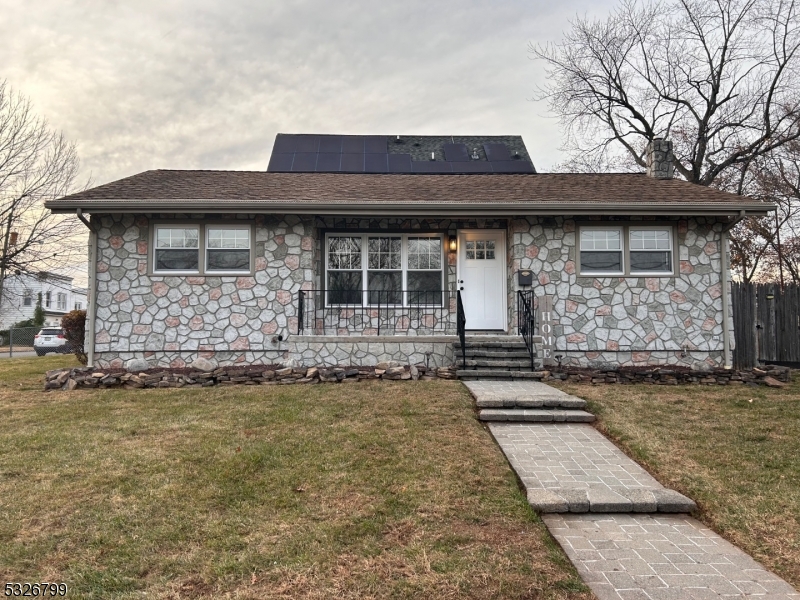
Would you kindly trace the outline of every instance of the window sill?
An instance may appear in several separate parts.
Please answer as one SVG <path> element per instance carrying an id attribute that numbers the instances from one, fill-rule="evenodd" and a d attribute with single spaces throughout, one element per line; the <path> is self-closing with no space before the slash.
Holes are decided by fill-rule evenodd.
<path id="1" fill-rule="evenodd" d="M 671 277 L 675 277 L 675 273 L 671 272 L 670 273 L 662 272 L 638 272 L 634 273 L 580 273 L 578 277 L 621 277 L 626 278 L 651 277 L 663 277 L 667 278 Z"/>
<path id="2" fill-rule="evenodd" d="M 151 277 L 173 277 L 171 276 L 183 277 L 250 277 L 254 276 L 254 272 L 250 271 L 215 272 L 205 272 L 177 271 L 157 272 L 153 271 L 147 275 Z"/>

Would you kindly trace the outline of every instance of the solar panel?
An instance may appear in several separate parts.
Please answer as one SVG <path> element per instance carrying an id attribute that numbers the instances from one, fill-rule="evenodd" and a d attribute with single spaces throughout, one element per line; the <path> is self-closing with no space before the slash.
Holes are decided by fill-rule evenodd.
<path id="1" fill-rule="evenodd" d="M 467 149 L 466 144 L 458 144 L 452 143 L 450 144 L 444 144 L 444 149 L 445 159 L 448 161 L 461 161 L 465 162 L 470 160 Z"/>
<path id="2" fill-rule="evenodd" d="M 387 154 L 365 154 L 365 172 L 372 173 L 388 173 L 388 166 L 387 162 L 388 156 Z"/>
<path id="3" fill-rule="evenodd" d="M 465 162 L 461 161 L 457 162 L 450 162 L 453 173 L 492 173 L 492 163 L 480 160 L 479 160 Z"/>
<path id="4" fill-rule="evenodd" d="M 533 173 L 532 165 L 527 160 L 509 160 L 507 161 L 496 161 L 489 163 L 495 173 Z"/>
<path id="5" fill-rule="evenodd" d="M 335 153 L 340 154 L 342 151 L 342 137 L 337 135 L 335 136 L 320 136 L 319 151 L 321 153 Z"/>
<path id="6" fill-rule="evenodd" d="M 439 161 L 412 161 L 412 168 L 414 173 L 451 173 L 452 171 L 450 163 Z"/>
<path id="7" fill-rule="evenodd" d="M 337 153 L 324 153 L 320 152 L 318 156 L 315 172 L 340 172 L 341 159 L 342 155 Z"/>
<path id="8" fill-rule="evenodd" d="M 296 152 L 294 155 L 294 160 L 292 166 L 292 172 L 311 172 L 315 171 L 317 159 L 317 153 L 301 152 Z"/>
<path id="9" fill-rule="evenodd" d="M 372 153 L 379 154 L 386 154 L 388 150 L 387 147 L 387 136 L 367 136 L 365 139 L 365 147 L 364 152 L 368 154 Z"/>
<path id="10" fill-rule="evenodd" d="M 504 143 L 488 143 L 483 145 L 487 156 L 487 160 L 492 161 L 509 161 L 511 158 L 508 149 Z"/>
<path id="11" fill-rule="evenodd" d="M 412 163 L 410 154 L 388 154 L 388 173 L 412 173 Z"/>
<path id="12" fill-rule="evenodd" d="M 303 135 L 297 135 L 295 142 L 295 152 L 299 152 L 314 153 L 318 151 L 319 143 L 319 136 L 315 135 L 309 135 L 305 134 Z"/>
<path id="13" fill-rule="evenodd" d="M 296 135 L 278 134 L 276 137 L 275 143 L 273 149 L 273 153 L 292 153 L 296 151 L 295 142 Z"/>
<path id="14" fill-rule="evenodd" d="M 357 154 L 349 153 L 343 153 L 341 156 L 341 172 L 353 172 L 357 173 L 364 172 L 364 161 L 365 155 L 362 153 Z"/>
<path id="15" fill-rule="evenodd" d="M 277 154 L 273 152 L 268 167 L 268 171 L 278 172 L 283 171 L 287 172 L 291 171 L 294 154 L 292 153 L 283 153 Z"/>
<path id="16" fill-rule="evenodd" d="M 364 154 L 364 136 L 343 136 L 342 153 L 355 153 Z"/>

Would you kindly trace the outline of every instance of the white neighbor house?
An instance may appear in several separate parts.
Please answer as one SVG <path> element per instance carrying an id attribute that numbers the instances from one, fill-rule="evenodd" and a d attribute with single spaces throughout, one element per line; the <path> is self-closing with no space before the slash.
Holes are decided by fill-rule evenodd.
<path id="1" fill-rule="evenodd" d="M 45 314 L 45 325 L 60 326 L 63 315 L 73 310 L 87 308 L 87 289 L 73 287 L 73 278 L 48 272 L 43 272 L 36 274 L 25 274 L 8 277 L 4 283 L 3 296 L 0 300 L 0 329 L 5 330 L 17 323 L 33 318 L 38 298 L 38 293 L 42 293 L 42 304 Z"/>

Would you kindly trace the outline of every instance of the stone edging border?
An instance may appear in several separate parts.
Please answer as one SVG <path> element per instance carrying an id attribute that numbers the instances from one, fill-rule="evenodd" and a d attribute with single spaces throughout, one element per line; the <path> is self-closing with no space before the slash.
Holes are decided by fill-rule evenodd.
<path id="1" fill-rule="evenodd" d="M 413 380 L 456 379 L 456 367 L 444 367 L 429 369 L 424 365 L 403 365 L 396 361 L 379 363 L 374 367 L 341 367 L 329 368 L 307 367 L 282 367 L 275 365 L 240 367 L 222 367 L 209 371 L 190 369 L 154 369 L 135 373 L 122 370 L 98 369 L 83 367 L 51 370 L 46 372 L 44 390 L 64 390 L 106 388 L 140 389 L 145 388 L 156 388 L 209 387 L 219 385 L 278 385 L 332 383 L 351 383 L 363 380 Z"/>
<path id="2" fill-rule="evenodd" d="M 791 381 L 791 368 L 777 365 L 765 365 L 751 370 L 712 369 L 707 371 L 683 370 L 666 367 L 647 369 L 583 369 L 566 367 L 559 371 L 550 372 L 543 380 L 560 380 L 572 383 L 595 384 L 628 384 L 673 385 L 695 384 L 706 385 L 742 385 L 746 384 L 754 386 L 783 387 Z"/>

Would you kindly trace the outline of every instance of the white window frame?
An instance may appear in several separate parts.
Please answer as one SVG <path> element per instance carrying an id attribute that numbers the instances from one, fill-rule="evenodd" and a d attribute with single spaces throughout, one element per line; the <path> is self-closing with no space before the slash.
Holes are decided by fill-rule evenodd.
<path id="1" fill-rule="evenodd" d="M 401 290 L 408 290 L 408 271 L 417 271 L 440 272 L 440 290 L 445 290 L 444 283 L 447 273 L 448 266 L 444 234 L 435 232 L 416 231 L 408 232 L 373 232 L 361 234 L 357 232 L 339 231 L 331 231 L 325 233 L 324 280 L 324 287 L 326 291 L 325 305 L 328 307 L 351 306 L 375 307 L 379 304 L 369 304 L 368 274 L 369 270 L 378 271 L 398 271 L 389 269 L 369 269 L 369 253 L 368 242 L 369 238 L 401 238 Z M 361 305 L 331 304 L 327 298 L 328 282 L 328 271 L 335 271 L 352 272 L 356 269 L 329 269 L 328 257 L 329 239 L 340 237 L 361 238 L 361 248 L 362 298 Z M 408 269 L 408 238 L 434 238 L 440 240 L 441 264 L 440 269 Z M 444 296 L 440 304 L 421 304 L 408 302 L 408 293 L 403 293 L 401 304 L 383 304 L 379 306 L 396 307 L 445 307 Z"/>
<path id="2" fill-rule="evenodd" d="M 578 268 L 578 276 L 583 277 L 675 277 L 677 272 L 677 253 L 676 224 L 672 222 L 644 222 L 640 223 L 600 222 L 578 223 L 576 238 L 576 257 Z M 606 231 L 615 229 L 621 231 L 622 259 L 622 270 L 615 272 L 586 272 L 581 261 L 581 232 L 587 230 L 601 230 Z M 667 231 L 670 242 L 670 271 L 631 271 L 630 266 L 630 230 L 656 230 Z"/>
<path id="3" fill-rule="evenodd" d="M 246 221 L 235 222 L 214 220 L 204 221 L 162 221 L 151 223 L 148 250 L 149 254 L 148 261 L 148 274 L 152 276 L 254 276 L 255 254 L 255 228 L 253 223 Z M 247 230 L 249 234 L 249 264 L 247 270 L 206 270 L 208 229 L 228 229 L 226 228 Z M 156 270 L 157 233 L 159 229 L 187 229 L 194 228 L 198 230 L 198 268 L 194 270 Z"/>
<path id="4" fill-rule="evenodd" d="M 52 295 L 51 291 L 47 291 L 46 293 L 45 291 L 45 307 L 47 308 L 51 308 L 52 299 Z"/>
<path id="5" fill-rule="evenodd" d="M 67 310 L 67 295 L 64 293 L 57 293 L 56 301 L 57 303 L 56 305 L 58 310 Z"/>
<path id="6" fill-rule="evenodd" d="M 74 310 L 82 310 L 82 303 L 80 302 L 75 302 L 74 305 Z"/>
<path id="7" fill-rule="evenodd" d="M 635 250 L 631 248 L 631 235 L 633 231 L 666 231 L 669 244 L 669 271 L 632 271 L 632 261 L 628 261 L 630 265 L 629 272 L 631 276 L 669 276 L 674 274 L 675 254 L 674 232 L 672 226 L 658 225 L 629 225 L 627 229 L 626 240 L 628 249 L 626 255 L 630 260 L 630 252 L 662 252 L 665 250 Z"/>
<path id="8" fill-rule="evenodd" d="M 202 259 L 199 264 L 201 270 L 210 275 L 223 275 L 228 273 L 239 275 L 250 273 L 252 269 L 253 259 L 253 234 L 252 227 L 248 224 L 227 224 L 209 223 L 204 227 L 203 244 L 203 254 Z M 208 251 L 211 249 L 208 245 L 210 229 L 216 229 L 238 231 L 246 231 L 248 236 L 248 265 L 246 269 L 211 270 L 207 268 L 208 260 Z M 232 250 L 242 250 L 237 248 L 232 248 Z M 218 250 L 223 248 L 216 248 Z"/>
<path id="9" fill-rule="evenodd" d="M 620 236 L 620 246 L 619 250 L 620 256 L 620 271 L 599 271 L 583 272 L 583 261 L 580 261 L 581 271 L 581 276 L 617 276 L 624 275 L 626 270 L 625 231 L 623 225 L 615 225 L 609 224 L 607 225 L 600 225 L 584 226 L 579 229 L 578 236 L 578 255 L 580 260 L 580 255 L 584 252 L 608 252 L 617 250 L 598 250 L 592 249 L 584 250 L 582 247 L 582 233 L 585 231 L 618 231 Z"/>
<path id="10" fill-rule="evenodd" d="M 201 235 L 202 229 L 198 223 L 158 223 L 153 226 L 152 245 L 152 273 L 155 275 L 198 275 L 202 270 L 202 239 Z M 160 248 L 158 246 L 158 229 L 189 229 L 194 227 L 198 232 L 198 247 L 196 248 L 198 255 L 198 268 L 195 270 L 158 270 L 156 262 L 157 258 L 157 252 Z"/>
<path id="11" fill-rule="evenodd" d="M 33 296 L 31 292 L 27 291 L 23 294 L 23 305 L 24 307 L 28 307 L 33 306 Z"/>

